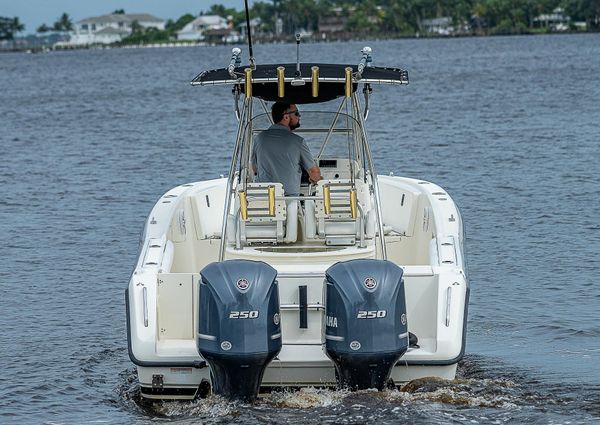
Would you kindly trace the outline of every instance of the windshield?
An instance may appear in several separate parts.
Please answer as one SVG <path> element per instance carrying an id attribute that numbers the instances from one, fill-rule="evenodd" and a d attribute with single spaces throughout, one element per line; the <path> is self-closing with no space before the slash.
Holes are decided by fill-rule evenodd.
<path id="1" fill-rule="evenodd" d="M 358 121 L 344 113 L 309 111 L 300 110 L 301 114 L 301 126 L 293 131 L 305 139 L 315 159 L 330 158 L 351 158 L 360 162 L 362 139 L 362 135 Z M 272 122 L 270 114 L 265 113 L 254 117 L 251 122 L 253 135 L 255 135 L 271 126 Z"/>

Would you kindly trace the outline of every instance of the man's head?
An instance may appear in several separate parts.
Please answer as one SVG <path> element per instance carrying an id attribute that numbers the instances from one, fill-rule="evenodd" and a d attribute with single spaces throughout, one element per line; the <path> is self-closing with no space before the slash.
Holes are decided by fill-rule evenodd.
<path id="1" fill-rule="evenodd" d="M 281 102 L 277 102 L 272 105 L 272 114 L 273 122 L 283 125 L 287 127 L 291 130 L 295 130 L 296 128 L 300 127 L 300 113 L 297 108 L 295 104 L 290 104 Z"/>

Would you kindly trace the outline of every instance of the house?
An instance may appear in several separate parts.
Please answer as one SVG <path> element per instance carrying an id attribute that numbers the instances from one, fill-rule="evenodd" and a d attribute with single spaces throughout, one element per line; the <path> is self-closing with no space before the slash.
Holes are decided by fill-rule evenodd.
<path id="1" fill-rule="evenodd" d="M 352 20 L 357 11 L 357 7 L 353 6 L 348 7 L 333 7 L 323 14 L 318 16 L 317 30 L 321 35 L 322 38 L 326 38 L 326 34 L 331 33 L 345 33 L 349 34 L 359 32 L 376 32 L 380 31 L 382 24 L 382 18 L 384 14 L 384 10 L 382 6 L 376 6 L 375 10 L 371 10 L 366 13 L 361 12 L 359 20 Z M 312 32 L 305 30 L 308 35 L 312 35 Z"/>
<path id="2" fill-rule="evenodd" d="M 331 9 L 329 13 L 323 16 L 319 16 L 318 23 L 318 31 L 322 33 L 331 33 L 340 32 L 345 30 L 348 24 L 348 18 L 344 10 L 340 7 L 336 7 Z"/>
<path id="3" fill-rule="evenodd" d="M 206 36 L 206 32 L 214 34 L 225 30 L 230 29 L 227 20 L 217 15 L 201 15 L 189 23 L 179 31 L 177 33 L 178 40 L 201 41 L 205 40 Z"/>
<path id="4" fill-rule="evenodd" d="M 262 25 L 262 20 L 260 17 L 256 17 L 252 19 L 250 19 L 250 25 L 251 31 L 253 35 L 260 33 L 260 29 Z M 247 24 L 244 20 L 244 22 L 242 22 L 237 26 L 239 27 L 242 39 L 247 39 Z"/>
<path id="5" fill-rule="evenodd" d="M 422 27 L 425 32 L 440 35 L 451 35 L 454 31 L 452 17 L 439 17 L 441 18 L 426 19 L 422 21 Z"/>
<path id="6" fill-rule="evenodd" d="M 111 44 L 120 41 L 132 33 L 135 22 L 144 28 L 154 28 L 160 30 L 165 30 L 165 21 L 161 19 L 148 14 L 110 14 L 96 17 L 92 17 L 84 19 L 75 23 L 74 28 L 69 43 L 71 45 Z"/>
<path id="7" fill-rule="evenodd" d="M 533 26 L 540 28 L 548 28 L 553 31 L 567 31 L 571 20 L 570 17 L 565 15 L 563 8 L 555 8 L 551 14 L 541 14 L 533 19 Z"/>

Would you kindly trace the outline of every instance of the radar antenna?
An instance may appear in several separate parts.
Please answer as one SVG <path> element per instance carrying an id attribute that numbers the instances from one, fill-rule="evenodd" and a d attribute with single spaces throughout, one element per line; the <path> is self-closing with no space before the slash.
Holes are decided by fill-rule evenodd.
<path id="1" fill-rule="evenodd" d="M 233 79 L 237 79 L 237 77 L 234 71 L 236 67 L 239 67 L 241 63 L 241 49 L 236 47 L 232 49 L 232 55 L 230 63 L 227 69 L 229 74 Z"/>

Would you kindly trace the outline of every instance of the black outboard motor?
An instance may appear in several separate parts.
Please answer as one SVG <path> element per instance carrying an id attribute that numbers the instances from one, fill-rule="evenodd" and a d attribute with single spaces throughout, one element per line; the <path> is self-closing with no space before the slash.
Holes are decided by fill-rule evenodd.
<path id="1" fill-rule="evenodd" d="M 264 372 L 268 364 L 279 352 L 282 345 L 279 306 L 278 286 L 276 281 L 277 271 L 266 263 L 246 260 L 229 260 L 222 262 L 214 262 L 202 269 L 199 293 L 199 321 L 197 343 L 199 352 L 208 363 L 211 369 L 213 392 L 228 398 L 251 402 L 257 397 Z"/>
<path id="2" fill-rule="evenodd" d="M 338 386 L 357 390 L 371 388 L 383 390 L 389 379 L 393 366 L 408 349 L 409 339 L 407 325 L 403 274 L 403 270 L 391 262 L 383 260 L 360 259 L 336 263 L 326 271 L 326 352 L 335 365 Z"/>

